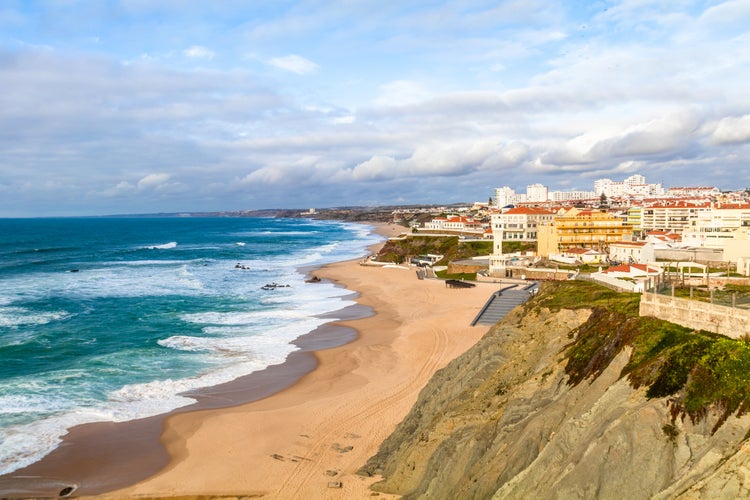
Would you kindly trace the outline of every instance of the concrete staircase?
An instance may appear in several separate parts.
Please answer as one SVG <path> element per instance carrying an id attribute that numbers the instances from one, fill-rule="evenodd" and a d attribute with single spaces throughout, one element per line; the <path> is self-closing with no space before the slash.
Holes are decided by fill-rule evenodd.
<path id="1" fill-rule="evenodd" d="M 480 311 L 470 325 L 473 326 L 478 324 L 485 325 L 493 325 L 502 319 L 513 309 L 517 306 L 527 301 L 530 297 L 539 288 L 535 282 L 525 286 L 516 285 L 512 285 L 492 294 L 485 305 Z"/>

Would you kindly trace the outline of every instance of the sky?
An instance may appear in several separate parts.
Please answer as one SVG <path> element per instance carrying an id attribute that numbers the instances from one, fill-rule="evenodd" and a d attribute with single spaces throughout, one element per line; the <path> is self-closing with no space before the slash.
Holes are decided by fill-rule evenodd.
<path id="1" fill-rule="evenodd" d="M 509 186 L 521 193 L 531 183 L 543 183 L 551 190 L 591 190 L 596 179 L 621 180 L 636 173 L 665 186 L 716 186 L 724 190 L 750 187 L 750 0 L 708 1 L 675 0 L 569 1 L 539 0 L 379 1 L 359 0 L 296 1 L 184 0 L 0 0 L 0 217 L 52 216 L 409 204 L 487 201 L 496 187 Z"/>

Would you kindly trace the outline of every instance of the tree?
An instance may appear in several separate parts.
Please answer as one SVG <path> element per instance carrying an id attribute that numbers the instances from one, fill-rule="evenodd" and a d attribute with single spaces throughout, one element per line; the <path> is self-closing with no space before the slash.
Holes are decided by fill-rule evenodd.
<path id="1" fill-rule="evenodd" d="M 606 195 L 603 191 L 600 196 L 600 203 L 599 208 L 607 208 L 608 206 L 608 200 Z"/>

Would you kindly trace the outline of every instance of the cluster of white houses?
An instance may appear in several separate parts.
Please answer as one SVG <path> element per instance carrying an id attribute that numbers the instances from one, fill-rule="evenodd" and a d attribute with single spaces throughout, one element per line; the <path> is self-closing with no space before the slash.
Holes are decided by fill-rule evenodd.
<path id="1" fill-rule="evenodd" d="M 735 266 L 738 273 L 750 277 L 750 203 L 742 199 L 745 194 L 737 193 L 727 201 L 716 188 L 672 188 L 666 191 L 658 184 L 647 184 L 642 176 L 632 176 L 619 184 L 603 178 L 595 183 L 595 188 L 608 198 L 626 197 L 629 204 L 615 208 L 600 207 L 592 208 L 575 207 L 555 202 L 543 185 L 530 185 L 522 203 L 508 187 L 496 189 L 495 202 L 489 223 L 481 223 L 467 216 L 437 218 L 425 225 L 425 230 L 454 230 L 494 239 L 493 254 L 490 259 L 490 274 L 501 275 L 510 259 L 503 252 L 503 241 L 536 242 L 535 258 L 567 263 L 609 264 L 611 273 L 622 272 L 624 266 L 644 266 L 648 275 L 648 265 L 663 259 L 704 262 Z M 670 197 L 670 193 L 679 194 L 681 198 Z"/>

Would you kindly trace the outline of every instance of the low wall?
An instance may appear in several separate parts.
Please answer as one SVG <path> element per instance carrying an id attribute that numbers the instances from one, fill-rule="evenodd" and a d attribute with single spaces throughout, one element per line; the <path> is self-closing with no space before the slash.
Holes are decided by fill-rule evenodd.
<path id="1" fill-rule="evenodd" d="M 569 279 L 574 273 L 570 271 L 561 271 L 553 269 L 535 268 L 508 268 L 511 272 L 509 277 L 530 280 L 548 280 L 563 281 Z"/>
<path id="2" fill-rule="evenodd" d="M 488 269 L 488 265 L 483 263 L 469 264 L 470 261 L 462 261 L 460 262 L 450 262 L 448 265 L 448 274 L 472 273 L 476 273 Z"/>
<path id="3" fill-rule="evenodd" d="M 650 293 L 644 293 L 641 297 L 639 312 L 640 316 L 651 316 L 697 330 L 704 330 L 734 338 L 738 338 L 744 335 L 750 335 L 750 311 L 747 310 L 712 304 L 705 302 L 672 297 Z"/>
<path id="4" fill-rule="evenodd" d="M 721 266 L 723 262 L 723 249 L 704 248 L 676 249 L 655 249 L 655 257 L 660 260 L 675 261 L 691 261 L 712 266 Z"/>

